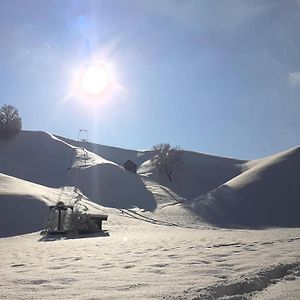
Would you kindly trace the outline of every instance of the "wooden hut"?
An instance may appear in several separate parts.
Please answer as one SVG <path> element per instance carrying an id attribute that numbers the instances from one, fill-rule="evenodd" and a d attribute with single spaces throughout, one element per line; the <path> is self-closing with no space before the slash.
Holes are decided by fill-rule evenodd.
<path id="1" fill-rule="evenodd" d="M 137 165 L 133 162 L 131 160 L 127 160 L 123 165 L 125 169 L 133 173 L 137 173 Z"/>

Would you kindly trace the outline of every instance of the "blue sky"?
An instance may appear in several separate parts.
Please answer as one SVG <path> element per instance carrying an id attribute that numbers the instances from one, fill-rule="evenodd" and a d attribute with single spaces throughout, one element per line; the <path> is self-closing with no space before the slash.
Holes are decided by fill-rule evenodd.
<path id="1" fill-rule="evenodd" d="M 6 103 L 17 107 L 23 120 L 23 129 L 42 130 L 76 139 L 79 129 L 88 129 L 90 141 L 131 149 L 147 149 L 160 142 L 167 142 L 191 150 L 225 156 L 249 159 L 258 158 L 298 145 L 300 132 L 300 1 L 246 1 L 140 0 L 87 1 L 74 0 L 58 1 L 0 0 L 0 60 L 1 104 Z M 114 90 L 96 101 L 91 101 L 71 92 L 74 75 L 80 67 L 96 59 L 109 66 L 110 74 L 116 84 Z"/>

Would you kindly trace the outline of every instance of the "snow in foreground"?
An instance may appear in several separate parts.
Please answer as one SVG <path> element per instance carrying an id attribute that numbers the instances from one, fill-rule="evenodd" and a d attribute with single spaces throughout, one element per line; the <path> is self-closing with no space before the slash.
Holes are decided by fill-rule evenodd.
<path id="1" fill-rule="evenodd" d="M 6 299 L 283 299 L 299 299 L 300 245 L 300 229 L 235 230 L 210 228 L 197 229 L 174 226 L 155 225 L 132 218 L 111 209 L 108 225 L 110 235 L 78 239 L 39 241 L 42 236 L 38 233 L 0 239 L 0 265 L 2 272 L 2 279 L 0 285 L 0 299 Z"/>

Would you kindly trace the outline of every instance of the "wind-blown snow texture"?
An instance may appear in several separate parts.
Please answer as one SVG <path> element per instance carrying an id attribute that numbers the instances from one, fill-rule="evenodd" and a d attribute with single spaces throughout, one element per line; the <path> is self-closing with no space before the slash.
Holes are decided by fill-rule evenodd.
<path id="1" fill-rule="evenodd" d="M 149 163 L 153 151 L 137 151 L 74 141 L 42 132 L 23 131 L 14 139 L 0 142 L 0 265 L 2 272 L 0 287 L 0 299 L 7 299 L 199 299 L 299 299 L 299 252 L 300 244 L 299 229 L 300 221 L 298 217 L 300 197 L 300 158 L 299 147 L 269 157 L 251 161 L 246 161 L 186 151 L 171 183 Z M 37 233 L 21 235 L 43 229 L 49 206 L 60 200 L 70 204 L 79 199 L 80 206 L 92 212 L 109 213 L 109 221 L 104 223 L 104 229 L 108 229 L 108 234 L 76 239 L 55 240 L 51 242 L 39 242 L 41 236 Z M 139 166 L 138 174 L 129 173 L 121 166 L 129 158 Z M 272 229 L 267 226 L 280 226 Z"/>

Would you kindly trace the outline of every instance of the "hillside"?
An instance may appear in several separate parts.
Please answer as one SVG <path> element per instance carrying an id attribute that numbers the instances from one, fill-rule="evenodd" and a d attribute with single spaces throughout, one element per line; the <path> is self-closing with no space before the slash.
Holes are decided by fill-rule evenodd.
<path id="1" fill-rule="evenodd" d="M 292 149 L 260 160 L 249 162 L 245 164 L 245 170 L 242 174 L 223 184 L 216 189 L 194 200 L 189 206 L 206 220 L 215 224 L 234 226 L 238 225 L 251 226 L 300 226 L 300 220 L 299 216 L 300 206 L 300 146 Z"/>
<path id="2" fill-rule="evenodd" d="M 140 151 L 128 150 L 90 143 L 78 142 L 69 139 L 59 138 L 44 132 L 36 132 L 22 131 L 17 137 L 9 141 L 0 141 L 0 166 L 0 170 L 5 174 L 50 187 L 76 186 L 88 197 L 93 201 L 105 206 L 127 208 L 136 206 L 148 210 L 154 210 L 156 206 L 155 200 L 142 181 L 144 175 L 164 186 L 168 187 L 181 197 L 190 199 L 200 195 L 216 187 L 237 175 L 241 173 L 243 161 L 187 151 L 185 151 L 181 167 L 177 171 L 173 182 L 169 182 L 164 176 L 156 173 L 154 168 L 149 165 L 149 157 L 154 154 L 150 151 Z M 142 165 L 139 170 L 140 177 L 124 170 L 122 166 L 127 159 L 131 159 L 137 163 Z M 83 145 L 86 150 L 82 150 Z M 118 189 L 113 188 L 118 185 Z"/>
<path id="3" fill-rule="evenodd" d="M 59 187 L 66 184 L 67 171 L 70 163 L 71 154 L 73 149 L 70 146 L 47 133 L 43 132 L 36 132 L 22 131 L 18 136 L 10 140 L 0 140 L 0 172 L 12 176 L 32 182 L 51 187 Z"/>
<path id="4" fill-rule="evenodd" d="M 0 265 L 3 276 L 0 291 L 0 299 L 51 299 L 55 298 L 76 299 L 185 299 L 299 299 L 299 240 L 299 228 L 261 228 L 265 226 L 300 227 L 298 215 L 299 209 L 299 147 L 269 157 L 251 161 L 244 161 L 192 152 L 184 151 L 182 163 L 175 173 L 172 183 L 149 164 L 150 151 L 141 152 L 91 144 L 89 149 L 82 149 L 83 145 L 42 132 L 23 132 L 11 141 L 0 141 Z M 78 206 L 79 210 L 108 214 L 108 220 L 104 224 L 105 233 L 97 233 L 92 235 L 58 236 L 42 239 L 39 231 L 43 229 L 48 216 L 48 206 L 59 201 Z M 126 158 L 141 164 L 136 175 L 123 169 L 121 162 Z"/>
<path id="5" fill-rule="evenodd" d="M 14 139 L 0 142 L 0 171 L 5 174 L 49 187 L 57 188 L 67 186 L 76 186 L 92 201 L 105 206 L 112 207 L 126 208 L 137 206 L 149 210 L 155 209 L 156 205 L 152 196 L 145 187 L 139 177 L 124 170 L 124 168 L 93 153 L 83 149 L 74 147 L 59 139 L 51 135 L 44 132 L 33 132 L 23 131 Z"/>
<path id="6" fill-rule="evenodd" d="M 269 157 L 251 161 L 246 161 L 187 151 L 183 151 L 183 159 L 176 170 L 173 180 L 169 181 L 165 175 L 161 174 L 150 164 L 149 157 L 153 152 L 128 150 L 88 143 L 79 143 L 43 132 L 22 131 L 17 137 L 8 141 L 0 141 L 0 172 L 4 174 L 1 178 L 0 201 L 7 201 L 7 185 L 12 194 L 16 190 L 15 197 L 22 197 L 28 199 L 38 199 L 45 203 L 42 194 L 53 195 L 71 187 L 76 187 L 83 197 L 103 207 L 128 210 L 137 209 L 142 216 L 148 218 L 157 217 L 162 220 L 172 220 L 172 213 L 183 224 L 192 220 L 195 227 L 197 217 L 199 224 L 207 222 L 220 226 L 300 226 L 297 215 L 300 197 L 299 186 L 299 147 Z M 127 171 L 117 162 L 122 162 L 130 158 L 140 165 L 137 175 Z M 26 189 L 17 189 L 20 180 L 26 181 Z M 52 201 L 58 197 L 50 196 Z M 73 195 L 69 195 L 67 199 L 72 199 Z M 4 175 L 9 175 L 10 181 Z M 44 190 L 50 188 L 51 192 Z"/>
<path id="7" fill-rule="evenodd" d="M 49 188 L 29 182 L 9 176 L 0 173 L 0 202 L 1 206 L 0 215 L 0 237 L 6 236 L 17 235 L 40 230 L 44 228 L 46 219 L 48 215 L 49 211 L 48 205 L 55 204 L 59 198 L 59 190 Z"/>
<path id="8" fill-rule="evenodd" d="M 89 142 L 76 141 L 72 139 L 66 138 L 56 135 L 57 138 L 73 146 L 78 147 L 82 147 L 93 153 L 94 153 L 100 156 L 121 166 L 128 160 L 135 162 L 138 166 L 140 165 L 151 157 L 153 152 L 151 150 L 145 151 L 141 151 L 124 149 L 111 146 L 102 145 Z"/>
<path id="9" fill-rule="evenodd" d="M 136 163 L 139 167 L 138 172 L 141 175 L 146 176 L 161 184 L 170 188 L 181 197 L 188 199 L 194 198 L 215 188 L 226 181 L 236 176 L 242 172 L 243 165 L 246 161 L 216 156 L 189 151 L 184 151 L 183 158 L 172 182 L 171 182 L 163 175 L 157 174 L 156 170 L 150 163 L 150 159 L 153 155 L 153 151 L 140 151 L 123 149 L 114 147 L 96 144 L 88 142 L 80 142 L 58 136 L 56 136 L 60 139 L 75 147 L 83 147 L 92 152 L 110 161 L 112 161 L 121 166 L 122 166 L 125 161 L 129 159 Z"/>
<path id="10" fill-rule="evenodd" d="M 170 188 L 177 194 L 186 199 L 191 199 L 203 194 L 213 189 L 232 178 L 233 178 L 241 173 L 243 169 L 243 165 L 246 161 L 216 156 L 200 153 L 189 151 L 183 151 L 183 155 L 181 160 L 176 168 L 173 180 L 169 181 L 165 175 L 158 173 L 154 166 L 151 165 L 149 160 L 144 162 L 139 168 L 138 173 L 146 176 L 161 184 Z"/>

